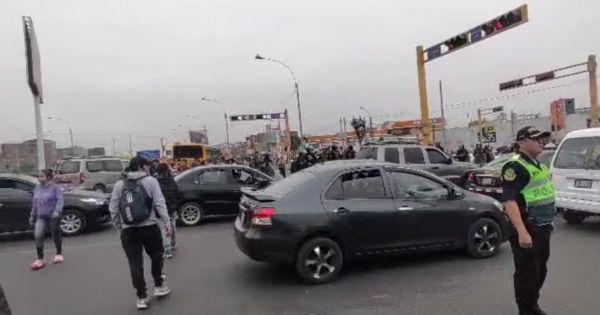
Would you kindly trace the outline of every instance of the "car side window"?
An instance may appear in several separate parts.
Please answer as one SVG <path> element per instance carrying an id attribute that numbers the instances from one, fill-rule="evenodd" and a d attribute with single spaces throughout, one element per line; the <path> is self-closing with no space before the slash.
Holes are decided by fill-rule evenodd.
<path id="1" fill-rule="evenodd" d="M 15 189 L 15 182 L 11 180 L 0 180 L 0 189 Z"/>
<path id="2" fill-rule="evenodd" d="M 448 160 L 443 154 L 438 151 L 434 149 L 426 149 L 427 154 L 430 162 L 432 164 L 447 164 Z"/>
<path id="3" fill-rule="evenodd" d="M 203 172 L 199 174 L 195 181 L 198 184 L 225 184 L 227 183 L 227 179 L 226 172 L 223 170 L 209 170 Z"/>
<path id="4" fill-rule="evenodd" d="M 122 172 L 123 170 L 121 161 L 117 160 L 105 160 L 104 163 L 104 170 L 108 172 Z"/>
<path id="5" fill-rule="evenodd" d="M 384 150 L 384 154 L 385 162 L 387 162 L 399 164 L 400 162 L 399 152 L 397 148 L 385 148 Z"/>
<path id="6" fill-rule="evenodd" d="M 104 171 L 104 166 L 103 161 L 89 161 L 87 162 L 86 163 L 86 168 L 88 172 L 93 173 L 97 172 Z"/>
<path id="7" fill-rule="evenodd" d="M 383 182 L 383 179 L 379 170 L 360 170 L 342 174 L 330 188 L 326 194 L 326 198 L 331 199 L 383 199 L 387 198 Z"/>
<path id="8" fill-rule="evenodd" d="M 32 186 L 24 183 L 19 182 L 15 182 L 15 186 L 14 187 L 15 189 L 30 193 L 31 193 L 34 191 L 35 187 Z"/>
<path id="9" fill-rule="evenodd" d="M 398 171 L 393 171 L 389 173 L 392 180 L 392 188 L 398 198 L 404 198 L 421 200 L 442 199 L 447 199 L 448 195 L 448 189 L 442 184 L 423 176 L 411 173 Z"/>
<path id="10" fill-rule="evenodd" d="M 418 147 L 414 147 L 410 148 L 404 148 L 403 150 L 406 164 L 425 164 L 425 160 L 423 154 L 422 149 Z"/>
<path id="11" fill-rule="evenodd" d="M 247 185 L 255 183 L 256 181 L 257 176 L 245 170 L 239 169 L 232 169 L 232 174 L 234 179 L 236 183 L 243 185 L 245 184 Z"/>

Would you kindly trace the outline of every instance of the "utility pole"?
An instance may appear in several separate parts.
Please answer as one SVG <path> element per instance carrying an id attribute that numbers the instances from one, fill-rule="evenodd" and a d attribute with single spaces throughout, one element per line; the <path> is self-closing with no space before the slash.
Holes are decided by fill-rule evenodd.
<path id="1" fill-rule="evenodd" d="M 481 109 L 478 108 L 477 111 L 478 120 L 479 138 L 478 136 L 480 146 L 483 146 L 483 135 L 482 116 Z"/>
<path id="2" fill-rule="evenodd" d="M 417 58 L 417 65 L 418 83 L 420 103 L 421 119 L 423 127 L 423 140 L 424 144 L 428 145 L 432 145 L 433 143 L 431 132 L 431 123 L 429 113 L 429 107 L 426 86 L 425 58 L 423 46 L 417 46 L 416 50 Z"/>
<path id="3" fill-rule="evenodd" d="M 439 90 L 440 102 L 440 106 L 442 122 L 442 141 L 445 147 L 446 137 L 446 124 L 444 108 L 443 91 L 442 80 L 439 80 Z"/>
<path id="4" fill-rule="evenodd" d="M 517 116 L 517 115 L 512 109 L 511 111 L 511 138 L 514 139 L 515 139 L 516 135 L 515 128 L 515 123 Z"/>
<path id="5" fill-rule="evenodd" d="M 134 157 L 133 156 L 132 140 L 131 133 L 127 136 L 129 136 L 129 145 L 130 157 Z"/>
<path id="6" fill-rule="evenodd" d="M 599 127 L 599 119 L 598 96 L 597 71 L 596 55 L 589 55 L 588 58 L 588 62 L 587 67 L 588 65 L 589 79 L 590 100 L 591 114 L 591 127 Z"/>

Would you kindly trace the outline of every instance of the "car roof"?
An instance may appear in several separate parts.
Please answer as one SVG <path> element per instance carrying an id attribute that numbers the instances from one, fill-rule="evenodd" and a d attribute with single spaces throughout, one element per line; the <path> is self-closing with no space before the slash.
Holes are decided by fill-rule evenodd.
<path id="1" fill-rule="evenodd" d="M 214 165 L 209 165 L 199 166 L 192 168 L 191 168 L 187 171 L 196 171 L 213 169 L 217 168 L 221 169 L 225 168 L 226 169 L 235 169 L 233 168 L 251 170 L 260 173 L 260 174 L 272 179 L 272 177 L 267 174 L 264 173 L 257 169 L 247 166 L 239 164 L 216 164 Z"/>
<path id="2" fill-rule="evenodd" d="M 583 129 L 572 131 L 569 133 L 567 135 L 564 139 L 574 138 L 591 137 L 596 137 L 600 136 L 600 128 L 586 128 L 588 129 Z"/>
<path id="3" fill-rule="evenodd" d="M 36 178 L 28 175 L 19 174 L 3 173 L 5 174 L 0 174 L 0 179 L 5 179 L 20 180 L 30 182 L 35 182 Z"/>
<path id="4" fill-rule="evenodd" d="M 407 169 L 414 170 L 394 163 L 382 162 L 369 159 L 354 159 L 352 160 L 338 160 L 321 163 L 315 165 L 310 168 L 315 172 L 326 171 L 338 171 L 352 168 L 369 167 L 392 167 L 400 169 Z"/>
<path id="5" fill-rule="evenodd" d="M 69 158 L 61 160 L 58 162 L 73 161 L 90 161 L 107 160 L 115 160 L 126 161 L 125 159 L 117 158 L 106 157 L 103 157 L 99 158 Z"/>

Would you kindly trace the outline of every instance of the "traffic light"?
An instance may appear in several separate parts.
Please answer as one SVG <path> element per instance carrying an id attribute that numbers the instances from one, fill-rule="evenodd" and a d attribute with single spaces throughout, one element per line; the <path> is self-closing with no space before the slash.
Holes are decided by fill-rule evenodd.
<path id="1" fill-rule="evenodd" d="M 272 113 L 268 114 L 262 114 L 240 115 L 234 115 L 230 116 L 230 120 L 235 122 L 236 121 L 244 121 L 263 120 L 280 119 L 284 117 L 284 114 L 280 113 Z"/>
<path id="2" fill-rule="evenodd" d="M 499 106 L 492 108 L 492 112 L 499 112 L 503 111 L 503 106 Z"/>
<path id="3" fill-rule="evenodd" d="M 549 80 L 551 80 L 555 78 L 555 74 L 554 71 L 549 71 L 551 72 L 547 72 L 535 75 L 535 81 L 538 82 Z"/>
<path id="4" fill-rule="evenodd" d="M 484 32 L 484 36 L 489 36 L 497 32 L 514 25 L 519 23 L 523 21 L 523 10 L 527 10 L 522 7 L 517 9 L 509 12 L 482 25 L 481 28 Z"/>
<path id="5" fill-rule="evenodd" d="M 505 90 L 519 87 L 523 85 L 523 79 L 518 79 L 516 80 L 509 81 L 501 83 L 500 82 L 499 89 L 500 91 L 504 91 Z"/>
<path id="6" fill-rule="evenodd" d="M 468 42 L 468 38 L 466 34 L 462 34 L 447 40 L 444 44 L 448 49 L 450 51 L 461 47 L 467 44 Z"/>

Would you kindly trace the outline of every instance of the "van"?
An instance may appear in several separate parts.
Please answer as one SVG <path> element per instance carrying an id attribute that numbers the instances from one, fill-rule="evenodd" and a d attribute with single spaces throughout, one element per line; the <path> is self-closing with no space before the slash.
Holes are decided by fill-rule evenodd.
<path id="1" fill-rule="evenodd" d="M 556 205 L 565 220 L 569 223 L 582 223 L 587 217 L 600 215 L 600 128 L 592 128 L 573 131 L 568 134 L 559 145 L 551 164 L 551 170 L 556 190 Z"/>
<path id="2" fill-rule="evenodd" d="M 57 162 L 55 169 L 56 177 L 56 183 L 68 189 L 76 187 L 99 192 L 107 192 L 107 188 L 111 185 L 117 182 L 128 165 L 128 161 L 115 158 L 91 158 L 87 159 L 68 159 Z"/>

